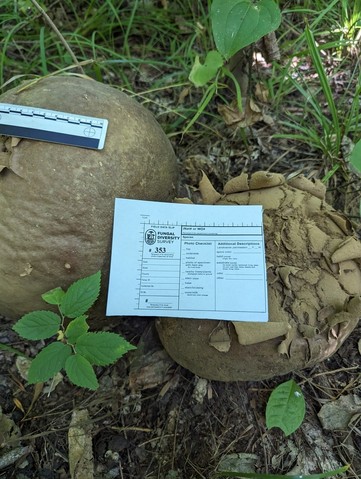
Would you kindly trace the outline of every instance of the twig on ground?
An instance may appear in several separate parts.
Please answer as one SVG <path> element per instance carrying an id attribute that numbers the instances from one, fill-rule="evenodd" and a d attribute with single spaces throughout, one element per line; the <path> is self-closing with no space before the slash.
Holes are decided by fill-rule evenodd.
<path id="1" fill-rule="evenodd" d="M 58 37 L 61 42 L 73 60 L 80 72 L 83 74 L 85 73 L 77 58 L 69 45 L 59 30 L 51 19 L 45 11 L 39 4 L 36 0 L 31 0 L 31 2 L 35 7 L 42 15 L 44 19 L 49 25 Z"/>

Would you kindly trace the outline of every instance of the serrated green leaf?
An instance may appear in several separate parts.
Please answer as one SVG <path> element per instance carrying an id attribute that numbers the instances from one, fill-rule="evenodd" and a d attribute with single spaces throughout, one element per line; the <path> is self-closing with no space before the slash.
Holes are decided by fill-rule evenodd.
<path id="1" fill-rule="evenodd" d="M 60 305 L 60 309 L 64 316 L 71 318 L 75 318 L 85 313 L 94 303 L 99 295 L 101 274 L 99 270 L 98 272 L 85 278 L 79 280 L 73 283 L 68 289 L 62 299 Z"/>
<path id="2" fill-rule="evenodd" d="M 18 333 L 23 338 L 33 340 L 47 339 L 57 334 L 61 323 L 61 319 L 59 315 L 50 311 L 35 311 L 26 314 L 16 322 L 12 329 Z"/>
<path id="3" fill-rule="evenodd" d="M 361 176 L 361 140 L 359 140 L 354 146 L 351 153 L 349 160 L 351 166 L 353 171 L 359 176 Z"/>
<path id="4" fill-rule="evenodd" d="M 57 287 L 41 295 L 42 299 L 49 304 L 56 305 L 60 305 L 62 299 L 65 294 L 61 287 Z"/>
<path id="5" fill-rule="evenodd" d="M 213 0 L 211 10 L 212 30 L 216 46 L 219 52 L 227 59 L 243 48 L 258 40 L 265 35 L 275 30 L 279 25 L 281 21 L 281 13 L 279 8 L 273 0 Z"/>
<path id="6" fill-rule="evenodd" d="M 72 383 L 78 386 L 87 388 L 92 390 L 96 390 L 99 386 L 95 373 L 92 366 L 88 360 L 79 354 L 75 354 L 67 358 L 65 365 L 65 370 L 69 378 Z"/>
<path id="7" fill-rule="evenodd" d="M 220 477 L 224 476 L 231 477 L 245 478 L 254 479 L 323 479 L 331 477 L 344 472 L 349 469 L 349 465 L 347 465 L 342 467 L 335 470 L 329 471 L 323 473 L 307 475 L 298 475 L 300 474 L 292 475 L 271 474 L 261 473 L 248 473 L 228 471 L 223 471 L 217 472 L 217 476 Z"/>
<path id="8" fill-rule="evenodd" d="M 83 315 L 76 318 L 69 323 L 65 331 L 65 336 L 70 344 L 75 344 L 77 339 L 82 335 L 88 331 L 89 327 L 89 326 L 86 321 L 88 317 L 87 315 Z"/>
<path id="9" fill-rule="evenodd" d="M 128 350 L 137 349 L 122 337 L 114 333 L 106 332 L 100 332 L 98 333 L 86 333 L 79 337 L 75 346 L 76 352 L 84 356 L 92 365 L 102 365 L 102 366 L 111 364 L 124 355 Z"/>
<path id="10" fill-rule="evenodd" d="M 223 65 L 223 61 L 222 57 L 220 53 L 216 51 L 210 51 L 207 55 L 204 64 L 202 65 L 199 60 L 199 56 L 196 57 L 195 61 L 189 76 L 189 80 L 197 87 L 201 87 L 207 84 L 211 80 L 215 77 L 218 71 Z"/>
<path id="11" fill-rule="evenodd" d="M 47 346 L 32 360 L 28 374 L 28 382 L 32 384 L 46 381 L 54 376 L 65 366 L 66 359 L 72 354 L 72 348 L 68 345 L 61 342 L 54 342 Z"/>
<path id="12" fill-rule="evenodd" d="M 269 398 L 266 409 L 266 424 L 269 429 L 276 427 L 280 428 L 285 434 L 287 436 L 294 432 L 301 424 L 305 415 L 305 401 L 302 391 L 295 381 L 292 379 L 281 384 L 274 389 Z"/>

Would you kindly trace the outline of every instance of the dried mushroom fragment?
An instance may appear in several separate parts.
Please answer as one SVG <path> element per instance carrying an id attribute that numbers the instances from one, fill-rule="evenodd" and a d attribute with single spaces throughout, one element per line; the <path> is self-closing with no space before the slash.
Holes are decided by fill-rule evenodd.
<path id="1" fill-rule="evenodd" d="M 114 198 L 121 197 L 165 201 L 174 199 L 177 180 L 177 167 L 175 155 L 166 136 L 150 112 L 122 92 L 93 80 L 74 76 L 56 76 L 29 83 L 8 91 L 0 97 L 0 102 L 31 106 L 108 119 L 109 123 L 104 150 L 94 150 L 24 139 L 18 142 L 6 137 L 0 137 L 0 314 L 15 318 L 31 310 L 45 307 L 39 295 L 59 285 L 65 288 L 75 280 L 102 270 L 103 276 L 102 284 L 106 285 L 109 264 Z M 104 314 L 105 287 L 101 294 L 99 313 Z"/>
<path id="2" fill-rule="evenodd" d="M 241 322 L 226 323 L 230 344 L 224 351 L 214 347 L 210 339 L 216 326 L 215 321 L 166 318 L 157 320 L 157 327 L 162 341 L 169 354 L 180 364 L 200 376 L 210 379 L 226 381 L 241 380 L 260 380 L 310 366 L 325 359 L 334 353 L 355 327 L 361 315 L 361 243 L 354 237 L 348 220 L 324 201 L 325 190 L 320 183 L 299 177 L 287 182 L 282 175 L 262 172 L 250 176 L 243 174 L 225 184 L 224 195 L 216 194 L 209 182 L 203 178 L 201 192 L 203 197 L 218 205 L 234 205 L 263 204 L 264 216 L 270 321 L 266 324 Z"/>

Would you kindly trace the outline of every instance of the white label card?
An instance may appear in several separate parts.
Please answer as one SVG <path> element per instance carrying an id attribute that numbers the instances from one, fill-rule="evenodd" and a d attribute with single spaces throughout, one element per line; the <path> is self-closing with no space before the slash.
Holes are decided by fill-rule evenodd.
<path id="1" fill-rule="evenodd" d="M 268 322 L 268 308 L 262 206 L 216 206 L 168 203 L 122 199 L 115 199 L 115 205 L 111 264 L 107 308 L 107 316 L 127 315 L 179 317 L 239 321 Z"/>

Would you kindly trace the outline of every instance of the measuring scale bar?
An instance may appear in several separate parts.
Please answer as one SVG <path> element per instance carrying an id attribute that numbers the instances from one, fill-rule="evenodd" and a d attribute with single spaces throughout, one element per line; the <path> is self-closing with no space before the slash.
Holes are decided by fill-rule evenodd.
<path id="1" fill-rule="evenodd" d="M 80 147 L 94 149 L 103 149 L 107 132 L 108 120 L 80 115 L 51 110 L 11 104 L 0 103 L 0 135 L 4 135 L 63 144 Z"/>

